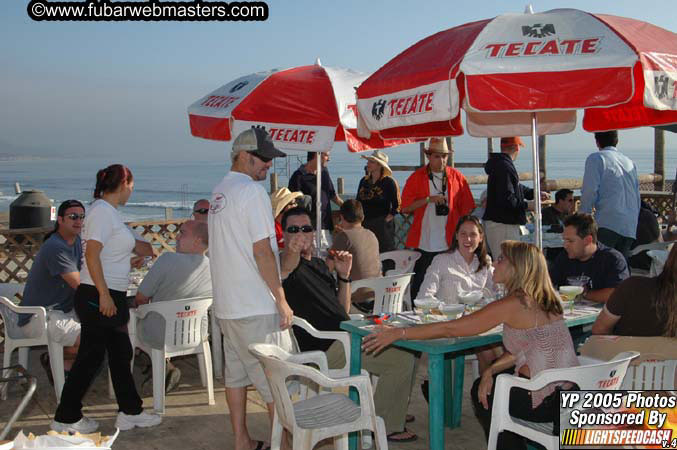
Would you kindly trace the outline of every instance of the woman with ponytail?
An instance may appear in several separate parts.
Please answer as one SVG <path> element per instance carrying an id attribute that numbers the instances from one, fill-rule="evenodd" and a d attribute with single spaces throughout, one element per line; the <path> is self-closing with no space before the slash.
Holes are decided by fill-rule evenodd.
<path id="1" fill-rule="evenodd" d="M 97 172 L 94 200 L 87 213 L 82 237 L 85 243 L 84 262 L 80 276 L 81 283 L 75 293 L 74 307 L 81 322 L 80 349 L 64 386 L 51 428 L 58 431 L 90 433 L 98 429 L 98 423 L 82 415 L 82 400 L 103 362 L 104 355 L 108 354 L 108 361 L 119 410 L 115 426 L 121 430 L 159 425 L 161 416 L 145 413 L 142 408 L 142 401 L 136 390 L 130 367 L 133 351 L 127 331 L 129 312 L 126 300 L 129 273 L 133 254 L 141 256 L 152 256 L 152 248 L 149 243 L 136 240 L 131 230 L 125 225 L 117 208 L 127 202 L 134 188 L 132 172 L 123 165 L 115 164 Z"/>

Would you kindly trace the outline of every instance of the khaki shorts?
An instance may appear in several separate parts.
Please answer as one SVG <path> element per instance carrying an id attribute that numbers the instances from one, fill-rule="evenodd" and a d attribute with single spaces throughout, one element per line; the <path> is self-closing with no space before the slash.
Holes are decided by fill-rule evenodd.
<path id="1" fill-rule="evenodd" d="M 234 388 L 244 387 L 253 384 L 267 404 L 273 401 L 269 385 L 262 368 L 257 358 L 247 350 L 250 344 L 259 343 L 274 344 L 289 352 L 293 351 L 292 339 L 289 330 L 281 331 L 279 327 L 279 314 L 248 317 L 240 319 L 218 319 L 219 325 L 223 334 L 223 345 L 225 360 L 225 387 Z"/>
<path id="2" fill-rule="evenodd" d="M 66 347 L 73 346 L 80 334 L 81 326 L 74 309 L 67 313 L 57 310 L 52 310 L 47 313 L 47 331 L 49 339 Z M 42 332 L 42 324 L 34 315 L 29 322 L 23 327 L 26 337 L 38 337 Z"/>

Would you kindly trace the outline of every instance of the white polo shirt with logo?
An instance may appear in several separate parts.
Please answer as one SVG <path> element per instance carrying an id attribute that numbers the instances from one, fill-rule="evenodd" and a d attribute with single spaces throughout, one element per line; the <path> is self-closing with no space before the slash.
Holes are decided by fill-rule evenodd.
<path id="1" fill-rule="evenodd" d="M 233 319 L 278 313 L 273 295 L 258 269 L 253 253 L 253 244 L 267 237 L 277 261 L 279 277 L 279 255 L 276 239 L 270 199 L 263 187 L 246 174 L 230 171 L 213 190 L 208 218 L 209 238 L 209 251 L 214 305 L 216 317 L 220 319 Z"/>

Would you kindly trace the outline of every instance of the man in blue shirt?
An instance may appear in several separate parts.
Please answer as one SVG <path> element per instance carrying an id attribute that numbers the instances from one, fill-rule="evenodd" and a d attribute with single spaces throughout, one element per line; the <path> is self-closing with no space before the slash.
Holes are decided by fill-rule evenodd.
<path id="1" fill-rule="evenodd" d="M 27 278 L 21 306 L 33 306 L 54 307 L 48 312 L 47 329 L 49 339 L 64 345 L 64 369 L 68 372 L 77 354 L 80 338 L 80 323 L 73 308 L 73 299 L 75 291 L 80 283 L 80 273 L 83 252 L 80 236 L 85 216 L 85 209 L 81 202 L 74 200 L 67 200 L 59 206 L 55 230 L 47 235 L 35 258 Z M 27 337 L 40 336 L 44 325 L 30 314 L 22 314 L 18 322 Z M 41 362 L 47 373 L 48 378 L 52 381 L 48 356 L 45 352 L 41 357 Z"/>
<path id="2" fill-rule="evenodd" d="M 636 168 L 632 160 L 621 153 L 616 149 L 618 142 L 618 131 L 596 132 L 595 137 L 599 151 L 588 156 L 586 160 L 584 177 L 581 192 L 581 201 L 579 212 L 590 213 L 595 209 L 595 219 L 599 227 L 598 240 L 607 246 L 619 250 L 627 259 L 631 246 L 635 239 L 640 205 L 639 185 Z"/>

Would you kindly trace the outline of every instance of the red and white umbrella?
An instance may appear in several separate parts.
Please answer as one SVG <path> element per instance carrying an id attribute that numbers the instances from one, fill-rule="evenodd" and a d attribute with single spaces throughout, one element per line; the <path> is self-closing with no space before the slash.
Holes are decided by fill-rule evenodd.
<path id="1" fill-rule="evenodd" d="M 237 78 L 196 101 L 188 109 L 191 132 L 194 136 L 214 140 L 229 141 L 251 126 L 264 126 L 277 147 L 285 151 L 328 152 L 336 141 L 345 141 L 349 151 L 357 152 L 414 142 L 408 139 L 383 140 L 375 133 L 367 133 L 367 138 L 357 137 L 357 128 L 355 88 L 367 78 L 367 74 L 346 69 L 323 67 L 318 60 L 316 64 L 287 69 L 275 69 L 265 72 L 260 72 Z M 321 223 L 320 195 L 316 195 L 317 225 Z M 316 190 L 320 193 L 320 158 L 316 158 L 318 163 Z"/>
<path id="2" fill-rule="evenodd" d="M 388 147 L 412 141 L 406 140 L 383 141 L 375 132 L 366 138 L 357 137 L 355 88 L 367 78 L 367 74 L 345 69 L 320 66 L 319 59 L 317 64 L 286 69 L 275 69 L 265 72 L 260 72 L 237 78 L 196 101 L 188 109 L 191 132 L 194 136 L 214 140 L 228 141 L 252 126 L 265 126 L 278 148 L 285 150 L 323 152 L 330 151 L 335 141 L 345 141 L 350 151 L 355 152 Z"/>
<path id="3" fill-rule="evenodd" d="M 541 13 L 508 14 L 455 27 L 423 39 L 394 58 L 368 78 L 357 90 L 360 131 L 377 132 L 384 138 L 443 136 L 462 134 L 460 108 L 466 111 L 466 125 L 470 135 L 492 137 L 532 135 L 534 158 L 534 188 L 539 190 L 539 174 L 535 135 L 568 133 L 575 128 L 577 109 L 584 109 L 583 127 L 588 132 L 677 123 L 677 34 L 642 21 L 569 9 L 558 9 Z M 540 225 L 540 203 L 537 198 L 536 219 Z M 537 225 L 536 242 L 540 242 L 540 226 Z"/>

